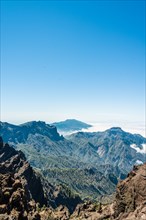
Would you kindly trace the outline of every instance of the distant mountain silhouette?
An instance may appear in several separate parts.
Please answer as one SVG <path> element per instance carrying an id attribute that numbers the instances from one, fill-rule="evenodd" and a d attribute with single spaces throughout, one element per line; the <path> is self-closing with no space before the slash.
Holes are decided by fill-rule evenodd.
<path id="1" fill-rule="evenodd" d="M 58 131 L 61 132 L 69 132 L 78 131 L 84 129 L 86 129 L 93 126 L 90 125 L 85 123 L 78 120 L 72 119 L 67 119 L 67 120 L 59 122 L 57 122 L 51 124 L 56 126 Z"/>

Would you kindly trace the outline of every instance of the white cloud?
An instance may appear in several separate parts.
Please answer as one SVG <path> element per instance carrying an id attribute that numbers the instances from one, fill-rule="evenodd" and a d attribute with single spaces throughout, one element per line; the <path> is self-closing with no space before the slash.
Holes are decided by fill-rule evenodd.
<path id="1" fill-rule="evenodd" d="M 144 163 L 140 160 L 137 160 L 135 164 L 140 165 Z"/>
<path id="2" fill-rule="evenodd" d="M 138 154 L 139 153 L 146 154 L 146 144 L 142 144 L 141 147 L 142 145 L 142 149 L 141 149 L 135 144 L 131 144 L 130 147 L 136 150 Z"/>
<path id="3" fill-rule="evenodd" d="M 121 127 L 124 131 L 129 132 L 135 134 L 139 134 L 145 137 L 146 137 L 146 135 L 145 124 L 142 122 L 127 122 L 129 121 L 123 122 L 122 121 L 120 122 L 109 121 L 107 122 L 92 123 L 88 123 L 94 126 L 87 129 L 82 129 L 83 132 L 90 132 L 105 131 L 105 130 L 110 128 L 113 127 Z"/>
<path id="4" fill-rule="evenodd" d="M 124 131 L 129 132 L 133 134 L 139 134 L 143 136 L 144 137 L 146 137 L 145 124 L 142 122 L 127 122 L 129 121 L 124 122 L 107 121 L 108 122 L 91 123 L 89 122 L 87 123 L 93 126 L 88 128 L 89 129 L 83 129 L 79 131 L 84 132 L 93 132 L 104 131 L 111 128 L 112 127 L 121 127 Z M 73 133 L 80 132 L 78 131 L 74 131 L 72 132 L 62 132 L 61 134 L 65 135 L 63 136 L 69 135 Z"/>

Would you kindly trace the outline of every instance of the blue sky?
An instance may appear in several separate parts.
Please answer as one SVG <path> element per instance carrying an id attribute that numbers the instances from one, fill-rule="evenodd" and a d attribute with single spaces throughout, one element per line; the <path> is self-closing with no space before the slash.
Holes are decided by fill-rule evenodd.
<path id="1" fill-rule="evenodd" d="M 56 121 L 68 118 L 74 118 L 86 121 L 117 120 L 144 121 L 145 105 L 145 1 L 124 1 L 117 1 L 2 1 L 1 4 L 1 73 L 1 120 L 13 122 L 22 122 L 32 120 Z"/>

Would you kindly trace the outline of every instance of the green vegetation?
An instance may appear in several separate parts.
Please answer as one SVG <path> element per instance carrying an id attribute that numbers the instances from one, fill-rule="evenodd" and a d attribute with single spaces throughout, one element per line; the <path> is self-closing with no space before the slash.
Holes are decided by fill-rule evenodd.
<path id="1" fill-rule="evenodd" d="M 78 194 L 80 195 L 82 199 L 89 199 L 96 200 L 100 199 L 103 194 L 107 195 L 111 194 L 114 190 L 115 189 L 115 185 L 109 180 L 104 177 L 102 173 L 101 173 L 95 169 L 94 170 L 90 169 L 69 168 L 68 168 L 62 169 L 55 168 L 53 169 L 46 169 L 43 173 L 49 181 L 55 184 L 61 185 L 66 188 L 66 191 L 70 194 L 72 190 L 73 194 Z M 72 196 L 74 196 L 73 195 L 69 195 Z"/>
<path id="2" fill-rule="evenodd" d="M 94 133 L 81 132 L 75 133 L 65 138 L 64 138 L 57 133 L 56 127 L 48 125 L 44 122 L 34 122 L 36 121 L 23 124 L 19 126 L 15 126 L 7 123 L 0 123 L 1 127 L 1 134 L 6 142 L 7 141 L 17 149 L 23 151 L 27 159 L 34 168 L 41 172 L 44 176 L 51 184 L 64 186 L 68 192 L 68 194 L 72 196 L 76 194 L 81 196 L 82 199 L 102 200 L 104 196 L 108 202 L 108 198 L 115 190 L 116 185 L 119 179 L 124 179 L 137 160 L 143 162 L 145 161 L 145 155 L 136 152 L 131 146 L 132 143 L 136 144 L 137 148 L 141 148 L 142 144 L 146 143 L 146 139 L 139 135 L 135 135 L 125 132 L 120 128 L 117 127 L 109 129 L 103 132 L 92 132 Z"/>

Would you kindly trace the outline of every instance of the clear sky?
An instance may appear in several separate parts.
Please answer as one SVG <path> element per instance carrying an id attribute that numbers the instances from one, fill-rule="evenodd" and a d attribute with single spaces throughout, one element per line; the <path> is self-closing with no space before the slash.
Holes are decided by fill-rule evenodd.
<path id="1" fill-rule="evenodd" d="M 138 0 L 100 1 L 11 1 L 6 1 L 1 1 L 1 110 L 1 120 L 17 123 L 32 120 L 59 121 L 68 118 L 74 118 L 86 121 L 119 120 L 144 121 L 145 105 L 145 1 Z"/>

